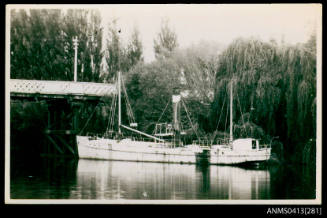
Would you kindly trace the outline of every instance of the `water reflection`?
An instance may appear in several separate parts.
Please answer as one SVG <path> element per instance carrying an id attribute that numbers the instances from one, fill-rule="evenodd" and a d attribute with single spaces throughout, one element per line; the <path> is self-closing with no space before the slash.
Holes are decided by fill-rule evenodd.
<path id="1" fill-rule="evenodd" d="M 77 161 L 60 158 L 45 158 L 43 159 L 26 162 L 15 162 L 11 164 L 10 195 L 12 199 L 68 199 L 70 196 L 70 191 L 76 186 L 77 172 Z"/>
<path id="2" fill-rule="evenodd" d="M 202 167 L 194 165 L 166 164 L 133 162 L 80 160 L 78 165 L 77 174 L 77 186 L 79 190 L 71 192 L 70 198 L 109 199 L 265 199 L 269 198 L 270 182 L 270 174 L 268 170 L 251 170 L 228 166 L 206 166 Z"/>
<path id="3" fill-rule="evenodd" d="M 211 190 L 209 198 L 214 198 L 214 196 L 219 196 L 220 199 L 269 199 L 270 181 L 270 172 L 267 170 L 245 169 L 237 167 L 223 166 L 216 166 L 211 169 L 211 173 L 210 177 L 212 182 Z"/>
<path id="4" fill-rule="evenodd" d="M 12 199 L 104 199 L 108 200 L 115 199 L 137 199 L 168 200 L 214 199 L 218 200 L 237 199 L 315 199 L 315 171 L 311 172 L 284 167 L 271 167 L 267 169 L 254 169 L 226 166 L 206 166 L 171 164 L 113 161 L 86 160 L 82 159 L 78 161 L 61 159 L 45 158 L 40 160 L 11 163 L 11 169 L 10 190 Z"/>

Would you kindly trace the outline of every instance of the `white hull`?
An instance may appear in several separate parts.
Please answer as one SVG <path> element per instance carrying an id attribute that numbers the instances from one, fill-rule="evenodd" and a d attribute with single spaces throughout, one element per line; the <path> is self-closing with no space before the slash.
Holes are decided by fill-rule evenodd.
<path id="1" fill-rule="evenodd" d="M 222 150 L 218 151 L 214 149 L 211 150 L 210 155 L 210 164 L 218 164 L 216 165 L 223 164 L 229 165 L 234 164 L 238 164 L 252 162 L 261 162 L 269 160 L 271 155 L 271 150 L 270 148 L 266 148 L 258 150 L 252 150 L 239 152 L 234 150 L 228 149 L 227 148 Z"/>
<path id="2" fill-rule="evenodd" d="M 191 145 L 174 148 L 168 146 L 161 143 L 137 141 L 133 141 L 129 139 L 118 140 L 101 138 L 94 138 L 86 136 L 77 136 L 77 143 L 79 158 L 92 159 L 115 160 L 135 161 L 146 162 L 179 163 L 188 163 L 193 164 L 203 162 L 210 164 L 238 164 L 257 161 L 267 161 L 270 157 L 270 148 L 259 149 L 259 144 L 258 140 L 249 138 L 233 140 L 232 117 L 232 105 L 233 101 L 232 96 L 232 83 L 231 81 L 230 97 L 230 126 L 230 145 L 226 146 L 213 146 L 210 148 L 202 148 L 198 145 Z M 145 136 L 149 137 L 158 141 L 164 141 L 161 139 L 121 124 L 121 74 L 118 70 L 118 126 Z M 177 109 L 181 99 L 181 95 L 173 95 L 173 114 L 174 116 L 173 123 L 175 130 L 179 126 Z M 169 129 L 172 130 L 172 125 Z M 161 126 L 160 128 L 160 135 L 161 133 Z M 165 132 L 167 134 L 167 128 Z"/>
<path id="3" fill-rule="evenodd" d="M 271 155 L 271 148 L 266 146 L 260 147 L 258 140 L 250 138 L 243 138 L 234 140 L 232 144 L 228 145 L 213 145 L 210 152 L 210 164 L 238 164 L 250 162 L 260 162 L 269 160 Z"/>
<path id="4" fill-rule="evenodd" d="M 137 141 L 133 141 L 129 139 L 124 139 L 120 141 L 111 139 L 98 138 L 93 140 L 86 136 L 77 136 L 77 142 L 78 146 L 79 158 L 86 159 L 118 160 L 129 161 L 150 162 L 173 163 L 183 163 L 194 164 L 198 162 L 198 155 L 202 153 L 203 149 L 195 145 L 191 145 L 183 147 L 173 148 L 168 148 L 161 143 Z M 270 158 L 270 148 L 261 149 L 259 150 L 239 151 L 226 148 L 222 148 L 218 146 L 209 150 L 210 157 L 207 160 L 209 164 L 239 164 L 248 162 L 265 161 Z"/>
<path id="5" fill-rule="evenodd" d="M 132 141 L 128 139 L 124 139 L 120 141 L 116 140 L 110 139 L 99 138 L 95 140 L 89 140 L 89 137 L 85 136 L 77 136 L 77 142 L 78 146 L 79 158 L 92 159 L 115 160 L 131 161 L 150 162 L 173 163 L 188 163 L 192 164 L 196 163 L 196 153 L 201 151 L 200 147 L 194 146 L 183 147 L 173 148 L 168 148 L 163 145 L 163 143 L 148 142 L 138 141 Z"/>

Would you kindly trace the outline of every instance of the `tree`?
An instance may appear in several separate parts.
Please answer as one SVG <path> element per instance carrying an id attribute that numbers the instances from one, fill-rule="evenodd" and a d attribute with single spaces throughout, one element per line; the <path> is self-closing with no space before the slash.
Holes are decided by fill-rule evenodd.
<path id="1" fill-rule="evenodd" d="M 67 13 L 64 18 L 64 23 L 63 28 L 65 39 L 65 48 L 64 48 L 66 59 L 65 66 L 67 77 L 69 77 L 69 80 L 73 80 L 74 54 L 74 48 L 72 40 L 76 36 L 78 39 L 78 62 L 77 66 L 78 76 L 78 81 L 100 81 L 100 72 L 103 53 L 101 52 L 102 48 L 102 28 L 100 27 L 101 19 L 99 11 L 92 10 L 74 9 L 69 9 Z"/>
<path id="2" fill-rule="evenodd" d="M 210 104 L 212 100 L 208 97 L 212 91 L 214 86 L 214 78 L 216 67 L 217 50 L 213 49 L 208 56 L 208 48 L 220 47 L 212 45 L 214 43 L 202 43 L 191 48 L 177 50 L 166 58 L 160 58 L 149 64 L 140 63 L 130 70 L 127 76 L 127 84 L 128 94 L 131 99 L 131 103 L 135 113 L 139 124 L 139 128 L 151 134 L 155 125 L 162 113 L 161 122 L 171 122 L 172 116 L 171 98 L 173 94 L 188 93 L 187 95 L 184 95 L 184 102 L 194 125 L 198 131 L 204 134 L 210 130 Z M 190 130 L 189 132 L 194 134 L 187 116 L 186 111 L 182 107 L 181 114 L 181 118 L 183 130 Z M 164 114 L 162 114 L 167 104 L 169 104 Z"/>
<path id="3" fill-rule="evenodd" d="M 72 38 L 76 36 L 79 38 L 78 57 L 78 81 L 97 81 L 99 78 L 99 74 L 102 57 L 101 51 L 102 43 L 102 31 L 100 27 L 100 16 L 96 11 L 78 10 L 69 10 L 65 13 L 58 9 L 43 10 L 35 9 L 31 9 L 28 14 L 26 10 L 21 10 L 17 12 L 12 9 L 11 14 L 11 78 L 50 80 L 73 80 L 74 55 L 74 51 L 72 43 Z"/>
<path id="4" fill-rule="evenodd" d="M 89 81 L 98 82 L 100 79 L 100 75 L 102 59 L 103 55 L 102 50 L 102 35 L 103 31 L 101 26 L 101 18 L 100 13 L 99 11 L 91 10 L 89 16 L 89 21 L 87 33 L 87 52 L 85 58 L 86 60 L 83 62 L 82 67 L 82 81 Z"/>
<path id="5" fill-rule="evenodd" d="M 108 35 L 106 51 L 106 55 L 107 73 L 105 76 L 107 81 L 112 81 L 117 73 L 117 72 L 122 69 L 120 67 L 124 64 L 121 64 L 122 58 L 124 54 L 123 47 L 120 40 L 119 31 L 121 31 L 117 26 L 117 20 L 115 19 L 108 24 Z"/>
<path id="6" fill-rule="evenodd" d="M 154 39 L 154 47 L 155 57 L 158 58 L 162 57 L 165 58 L 169 57 L 172 53 L 178 46 L 177 37 L 176 33 L 171 29 L 170 29 L 168 20 L 167 19 L 162 21 L 160 32 L 158 34 L 157 39 Z"/>
<path id="7" fill-rule="evenodd" d="M 63 39 L 62 32 L 60 28 L 60 24 L 62 20 L 62 15 L 60 10 L 39 10 L 31 9 L 28 14 L 25 10 L 20 10 L 17 14 L 16 10 L 12 10 L 11 17 L 11 77 L 14 78 L 37 79 L 57 79 L 63 75 L 64 68 L 62 64 L 63 60 Z"/>
<path id="8" fill-rule="evenodd" d="M 102 59 L 102 30 L 100 27 L 100 16 L 96 11 L 76 10 L 68 10 L 66 14 L 60 10 L 46 10 L 32 9 L 30 10 L 12 10 L 10 20 L 11 24 L 10 51 L 10 74 L 11 78 L 20 79 L 57 80 L 73 80 L 74 55 L 74 51 L 72 43 L 72 38 L 76 36 L 79 38 L 78 57 L 78 81 L 99 81 L 99 72 Z M 38 156 L 40 151 L 35 150 L 36 146 L 42 144 L 43 132 L 47 122 L 47 105 L 42 103 L 19 103 L 11 102 L 11 115 L 10 119 L 12 124 L 10 133 L 12 144 L 14 145 L 26 144 L 26 139 L 32 139 L 39 138 L 39 142 L 30 142 L 35 146 L 27 149 L 23 148 L 22 154 L 33 151 L 33 149 Z M 83 117 L 90 114 L 85 110 L 82 111 L 80 119 L 84 122 Z M 100 129 L 103 119 L 95 119 L 99 122 L 94 126 Z M 85 108 L 92 109 L 95 107 L 86 102 Z M 19 139 L 25 139 L 24 142 Z"/>
<path id="9" fill-rule="evenodd" d="M 129 62 L 125 65 L 127 65 L 127 69 L 124 70 L 127 71 L 131 68 L 131 67 L 136 65 L 139 61 L 143 62 L 143 46 L 139 36 L 139 32 L 137 28 L 135 26 L 131 35 L 130 41 L 127 47 L 126 61 Z"/>
<path id="10" fill-rule="evenodd" d="M 29 17 L 25 10 L 19 10 L 17 13 L 16 10 L 11 10 L 11 26 L 10 33 L 11 37 L 10 46 L 10 60 L 11 78 L 15 79 L 22 78 L 29 78 L 28 72 L 29 64 L 29 46 L 30 46 L 28 30 L 28 21 Z"/>
<path id="11" fill-rule="evenodd" d="M 175 53 L 171 57 L 176 60 L 176 61 L 181 68 L 185 85 L 185 89 L 189 90 L 192 94 L 198 98 L 198 100 L 205 104 L 210 104 L 213 100 L 213 94 L 215 82 L 215 76 L 217 67 L 218 59 L 218 55 L 222 50 L 221 45 L 214 42 L 202 41 L 197 44 L 193 45 L 190 47 L 183 49 L 177 49 Z"/>
<path id="12" fill-rule="evenodd" d="M 170 104 L 173 93 L 179 93 L 180 89 L 180 85 L 177 72 L 179 72 L 179 66 L 172 59 L 168 59 L 146 64 L 140 63 L 133 68 L 127 76 L 126 85 L 128 94 L 131 98 L 131 104 L 137 121 L 141 130 L 150 133 L 152 133 L 156 123 L 168 101 Z M 161 122 L 165 122 L 166 121 L 171 122 L 172 107 L 168 107 L 166 112 L 163 116 Z"/>
<path id="13" fill-rule="evenodd" d="M 272 42 L 268 43 L 253 39 L 236 39 L 220 56 L 216 76 L 215 99 L 213 103 L 213 114 L 223 113 L 224 117 L 227 113 L 227 108 L 221 112 L 224 100 L 228 95 L 226 87 L 231 79 L 235 80 L 234 97 L 234 112 L 233 117 L 239 121 L 235 126 L 235 130 L 239 136 L 248 135 L 254 129 L 258 130 L 259 135 L 263 134 L 260 128 L 263 130 L 265 135 L 276 136 L 280 136 L 280 140 L 285 144 L 285 154 L 291 156 L 297 151 L 303 150 L 304 143 L 315 136 L 315 118 L 312 113 L 315 103 L 316 92 L 315 43 L 312 37 L 307 43 L 295 45 L 284 45 L 280 46 Z M 219 124 L 218 129 L 223 129 L 223 124 Z M 210 119 L 216 121 L 216 119 Z"/>

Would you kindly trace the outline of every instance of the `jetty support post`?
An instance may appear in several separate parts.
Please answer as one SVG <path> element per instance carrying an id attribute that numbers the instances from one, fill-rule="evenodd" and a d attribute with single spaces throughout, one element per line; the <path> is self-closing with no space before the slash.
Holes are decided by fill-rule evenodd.
<path id="1" fill-rule="evenodd" d="M 54 156 L 70 157 L 78 158 L 78 154 L 76 138 L 78 123 L 77 111 L 79 110 L 79 104 L 75 104 L 67 99 L 53 99 L 48 101 L 47 100 L 48 108 L 48 123 L 46 131 L 45 129 L 46 148 L 46 152 L 40 155 L 49 157 Z"/>

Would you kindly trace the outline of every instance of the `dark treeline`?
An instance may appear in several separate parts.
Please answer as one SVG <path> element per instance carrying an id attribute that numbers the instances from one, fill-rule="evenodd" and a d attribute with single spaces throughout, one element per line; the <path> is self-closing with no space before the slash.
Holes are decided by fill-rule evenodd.
<path id="1" fill-rule="evenodd" d="M 102 45 L 103 31 L 100 25 L 101 17 L 97 11 L 89 10 L 68 10 L 64 12 L 60 10 L 12 10 L 11 15 L 11 78 L 26 79 L 61 80 L 73 80 L 73 67 L 74 55 L 72 39 L 75 35 L 79 38 L 78 57 L 78 81 L 113 82 L 118 69 L 122 71 L 128 95 L 139 130 L 152 133 L 157 122 L 171 122 L 172 116 L 171 95 L 182 93 L 192 123 L 199 136 L 211 139 L 227 136 L 229 128 L 229 85 L 233 80 L 234 88 L 234 109 L 233 113 L 234 127 L 234 137 L 252 137 L 261 138 L 268 142 L 274 139 L 273 149 L 281 159 L 296 161 L 315 161 L 310 157 L 315 149 L 316 127 L 316 42 L 314 34 L 306 43 L 294 45 L 273 42 L 265 42 L 255 39 L 236 39 L 227 48 L 213 42 L 201 42 L 186 48 L 179 48 L 177 36 L 167 20 L 163 22 L 154 41 L 155 60 L 150 63 L 143 63 L 143 47 L 136 27 L 125 45 L 119 34 L 119 20 L 113 20 L 108 23 L 108 36 L 104 46 Z M 22 110 L 22 105 L 12 103 L 11 112 L 11 133 L 12 139 L 20 139 L 19 135 L 31 129 L 37 132 L 37 127 L 33 126 L 29 116 L 36 120 L 46 118 L 33 116 L 46 108 L 25 102 L 24 106 L 33 109 Z M 90 132 L 103 133 L 107 127 L 110 113 L 111 97 L 107 98 L 105 106 L 84 105 L 80 117 L 81 129 L 93 112 L 92 118 L 83 133 Z M 187 112 L 182 109 L 181 116 L 182 126 L 192 137 L 196 137 L 188 120 Z M 33 123 L 41 127 L 44 120 Z M 123 100 L 123 115 L 126 113 L 126 106 Z M 128 119 L 123 116 L 123 123 L 128 123 Z M 166 113 L 162 113 L 168 103 Z"/>

